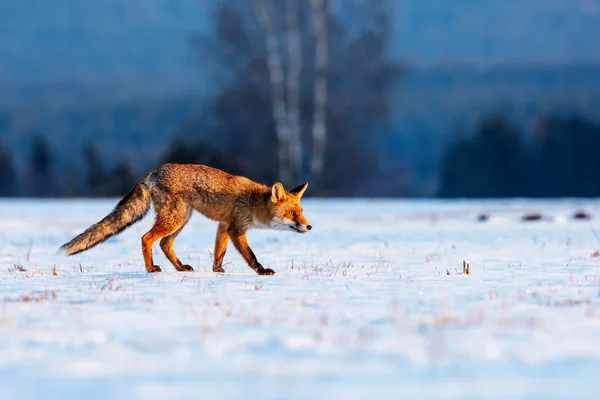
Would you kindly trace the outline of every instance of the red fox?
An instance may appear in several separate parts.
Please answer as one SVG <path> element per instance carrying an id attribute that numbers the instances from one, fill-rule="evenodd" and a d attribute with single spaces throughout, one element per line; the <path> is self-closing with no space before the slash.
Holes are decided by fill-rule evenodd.
<path id="1" fill-rule="evenodd" d="M 189 220 L 194 209 L 210 219 L 218 222 L 214 251 L 213 272 L 223 273 L 222 263 L 230 240 L 249 266 L 259 275 L 274 275 L 275 271 L 260 264 L 248 243 L 246 233 L 250 229 L 274 229 L 305 234 L 313 228 L 304 217 L 300 200 L 309 184 L 304 183 L 288 191 L 278 182 L 269 187 L 242 176 L 235 176 L 208 166 L 189 164 L 163 164 L 141 179 L 119 202 L 107 216 L 61 247 L 60 251 L 67 255 L 77 254 L 91 248 L 124 230 L 144 217 L 153 203 L 156 214 L 154 226 L 142 238 L 142 251 L 146 269 L 149 273 L 162 271 L 160 267 L 153 263 L 152 246 L 160 238 L 160 247 L 177 271 L 194 271 L 191 266 L 182 264 L 172 249 L 175 240 Z"/>

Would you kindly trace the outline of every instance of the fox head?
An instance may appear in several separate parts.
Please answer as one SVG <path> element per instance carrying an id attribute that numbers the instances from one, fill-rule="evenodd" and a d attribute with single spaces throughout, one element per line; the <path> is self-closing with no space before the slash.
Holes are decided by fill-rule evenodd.
<path id="1" fill-rule="evenodd" d="M 271 217 L 268 226 L 272 229 L 291 231 L 299 233 L 306 233 L 312 229 L 312 227 L 303 215 L 303 209 L 300 201 L 302 196 L 307 188 L 308 183 L 304 183 L 288 191 L 286 191 L 281 183 L 277 182 L 272 186 L 270 200 Z"/>

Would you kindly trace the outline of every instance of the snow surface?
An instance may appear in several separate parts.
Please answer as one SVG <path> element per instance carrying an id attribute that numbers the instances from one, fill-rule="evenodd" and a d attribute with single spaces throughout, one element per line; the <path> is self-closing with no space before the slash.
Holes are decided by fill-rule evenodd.
<path id="1" fill-rule="evenodd" d="M 156 246 L 155 259 L 165 273 L 147 274 L 143 268 L 139 237 L 153 224 L 151 216 L 94 249 L 69 258 L 56 254 L 58 247 L 104 216 L 116 204 L 115 200 L 0 201 L 0 399 L 102 399 L 327 398 L 486 399 L 600 399 L 600 258 L 592 255 L 600 246 L 600 220 L 572 221 L 571 214 L 582 207 L 600 219 L 600 201 L 462 201 L 304 200 L 305 214 L 314 228 L 307 236 L 284 232 L 252 231 L 249 241 L 262 264 L 278 271 L 274 277 L 255 276 L 231 246 L 225 258 L 226 275 L 212 274 L 210 257 L 217 225 L 196 213 L 174 245 L 181 260 L 197 269 L 194 273 L 176 272 Z M 553 219 L 535 222 L 520 222 L 521 215 L 536 210 Z M 483 210 L 494 217 L 484 224 L 476 219 Z M 470 275 L 463 274 L 463 259 L 470 264 Z"/>

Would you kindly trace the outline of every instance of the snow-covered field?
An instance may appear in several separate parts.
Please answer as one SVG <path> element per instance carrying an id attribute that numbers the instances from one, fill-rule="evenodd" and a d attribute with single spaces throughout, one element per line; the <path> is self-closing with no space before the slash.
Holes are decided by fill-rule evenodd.
<path id="1" fill-rule="evenodd" d="M 337 200 L 304 200 L 305 214 L 314 228 L 307 236 L 284 232 L 252 231 L 248 241 L 263 265 L 277 270 L 273 277 L 256 277 L 231 246 L 225 258 L 226 275 L 212 274 L 210 257 L 217 225 L 196 213 L 174 245 L 179 257 L 197 270 L 193 273 L 177 273 L 156 246 L 155 259 L 165 272 L 147 275 L 143 267 L 139 238 L 153 224 L 151 215 L 120 235 L 87 252 L 69 258 L 55 254 L 58 247 L 111 211 L 115 201 L 0 201 L 0 399 L 219 399 L 223 398 L 332 399 L 595 399 L 600 398 L 600 258 L 592 255 L 600 246 L 600 201 L 510 201 L 470 202 Z M 554 218 L 550 221 L 520 222 L 521 214 L 535 210 Z M 599 219 L 575 221 L 569 216 L 581 206 Z M 486 223 L 476 221 L 476 215 L 484 210 L 494 217 Z M 470 275 L 463 274 L 463 259 L 469 263 Z"/>

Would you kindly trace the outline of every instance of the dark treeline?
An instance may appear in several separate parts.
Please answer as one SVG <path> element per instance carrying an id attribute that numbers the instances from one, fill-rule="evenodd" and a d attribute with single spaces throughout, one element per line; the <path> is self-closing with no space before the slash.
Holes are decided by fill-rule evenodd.
<path id="1" fill-rule="evenodd" d="M 38 198 L 51 197 L 64 197 L 79 196 L 102 197 L 122 196 L 129 190 L 138 178 L 132 172 L 127 163 L 121 162 L 110 168 L 103 163 L 99 154 L 94 145 L 87 143 L 82 147 L 80 155 L 85 166 L 84 170 L 74 168 L 67 170 L 55 168 L 55 160 L 52 149 L 43 135 L 34 135 L 32 140 L 28 157 L 25 161 L 25 167 L 22 172 L 16 168 L 13 153 L 10 148 L 0 143 L 0 197 L 34 197 Z"/>
<path id="2" fill-rule="evenodd" d="M 600 125 L 580 116 L 561 117 L 554 115 L 540 119 L 530 131 L 524 132 L 502 114 L 496 114 L 482 119 L 470 135 L 463 135 L 447 146 L 441 165 L 439 196 L 443 198 L 469 197 L 475 198 L 530 197 L 600 197 L 600 158 L 596 153 L 600 145 Z M 133 171 L 127 162 L 105 162 L 94 144 L 87 141 L 79 150 L 84 167 L 60 171 L 56 167 L 52 149 L 42 135 L 35 135 L 31 141 L 29 153 L 21 171 L 16 168 L 13 153 L 9 147 L 0 142 L 0 197 L 22 196 L 27 197 L 68 197 L 77 196 L 100 197 L 118 197 L 124 195 L 146 171 Z M 235 174 L 246 174 L 241 164 L 257 159 L 252 154 L 245 158 L 206 144 L 190 142 L 177 138 L 165 150 L 158 163 L 168 162 L 199 163 L 218 167 Z M 267 182 L 277 178 L 275 173 L 257 173 L 258 179 Z"/>
<path id="3" fill-rule="evenodd" d="M 540 119 L 529 133 L 525 134 L 505 116 L 498 114 L 484 118 L 477 126 L 473 134 L 459 139 L 448 147 L 442 163 L 440 197 L 498 198 L 507 197 L 593 197 L 600 196 L 600 158 L 597 153 L 600 146 L 600 125 L 576 115 L 565 117 L 553 115 Z"/>
<path id="4" fill-rule="evenodd" d="M 133 171 L 128 162 L 124 161 L 108 163 L 104 161 L 96 146 L 90 142 L 84 143 L 79 154 L 84 168 L 56 168 L 52 149 L 43 135 L 35 135 L 31 141 L 29 154 L 25 163 L 25 167 L 22 172 L 16 168 L 13 153 L 9 147 L 0 142 L 0 197 L 35 197 L 39 198 L 50 197 L 121 197 L 148 171 Z M 242 173 L 235 163 L 222 158 L 222 153 L 208 146 L 199 145 L 193 146 L 175 140 L 159 160 L 158 164 L 169 162 L 196 163 L 217 166 L 233 173 Z"/>
<path id="5" fill-rule="evenodd" d="M 443 198 L 564 197 L 600 197 L 600 158 L 596 153 L 600 145 L 600 125 L 580 116 L 561 117 L 553 115 L 540 119 L 529 132 L 524 132 L 502 114 L 496 114 L 482 119 L 476 126 L 472 134 L 462 136 L 447 146 L 441 165 L 439 196 Z M 72 196 L 113 197 L 123 196 L 146 171 L 133 171 L 126 161 L 106 163 L 93 143 L 87 142 L 81 148 L 80 155 L 85 169 L 57 170 L 52 150 L 42 135 L 35 135 L 31 141 L 29 154 L 22 172 L 17 169 L 11 149 L 0 142 L 0 197 L 22 196 L 37 197 L 68 197 Z M 240 164 L 254 160 L 254 156 L 243 158 L 209 145 L 175 139 L 160 158 L 159 163 L 168 162 L 197 163 L 215 166 L 236 174 L 245 174 Z M 259 173 L 259 180 L 267 181 L 277 179 L 275 174 Z M 65 180 L 57 179 L 59 173 L 70 178 Z"/>

